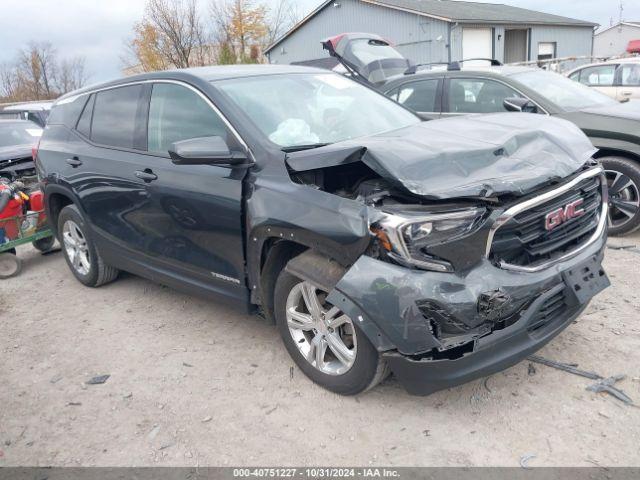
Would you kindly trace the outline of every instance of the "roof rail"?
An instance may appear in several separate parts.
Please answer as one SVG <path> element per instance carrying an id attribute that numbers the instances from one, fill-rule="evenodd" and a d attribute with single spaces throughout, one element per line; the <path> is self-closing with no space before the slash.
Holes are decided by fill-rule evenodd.
<path id="1" fill-rule="evenodd" d="M 443 65 L 447 66 L 450 64 L 447 62 L 433 62 L 431 63 L 418 64 L 410 66 L 404 73 L 404 75 L 411 75 L 417 73 L 417 72 L 420 67 L 424 67 L 438 65 Z"/>
<path id="2" fill-rule="evenodd" d="M 503 66 L 503 63 L 495 59 L 489 58 L 469 58 L 471 59 L 466 59 L 458 61 L 457 63 L 462 63 L 470 61 L 485 61 L 489 62 L 491 66 Z"/>
<path id="3" fill-rule="evenodd" d="M 410 67 L 404 72 L 404 75 L 412 75 L 416 73 L 420 67 L 424 67 L 438 65 L 443 65 L 447 66 L 447 71 L 457 71 L 461 70 L 461 64 L 465 62 L 472 61 L 485 61 L 489 62 L 491 66 L 501 66 L 504 64 L 499 61 L 495 59 L 485 58 L 472 58 L 458 61 L 448 62 L 436 62 L 420 64 L 417 64 Z"/>

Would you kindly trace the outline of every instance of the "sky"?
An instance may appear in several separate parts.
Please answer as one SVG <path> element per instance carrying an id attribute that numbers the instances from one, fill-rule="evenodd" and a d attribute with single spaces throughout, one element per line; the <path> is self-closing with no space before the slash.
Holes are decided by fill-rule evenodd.
<path id="1" fill-rule="evenodd" d="M 133 24 L 141 18 L 144 10 L 145 0 L 0 0 L 0 64 L 11 61 L 19 49 L 24 47 L 31 41 L 48 41 L 53 44 L 61 58 L 84 56 L 90 83 L 100 82 L 119 77 L 123 66 L 122 58 L 125 52 L 125 42 L 131 35 Z M 490 3 L 501 3 L 591 21 L 608 26 L 612 17 L 616 22 L 619 17 L 619 0 L 496 0 Z M 624 11 L 623 15 L 626 20 L 640 21 L 640 0 L 623 0 Z M 321 0 L 301 0 L 296 2 L 301 13 L 307 13 L 317 6 Z M 208 0 L 200 0 L 203 12 L 207 11 L 206 7 Z"/>

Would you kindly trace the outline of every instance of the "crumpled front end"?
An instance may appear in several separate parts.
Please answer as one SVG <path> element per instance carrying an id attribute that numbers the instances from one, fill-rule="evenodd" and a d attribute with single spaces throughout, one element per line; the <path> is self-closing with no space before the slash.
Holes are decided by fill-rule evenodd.
<path id="1" fill-rule="evenodd" d="M 593 296 L 608 286 L 609 282 L 601 266 L 606 239 L 606 189 L 599 167 L 587 171 L 558 186 L 504 208 L 493 208 L 478 227 L 456 241 L 439 247 L 437 258 L 451 267 L 441 270 L 404 265 L 383 255 L 364 255 L 348 270 L 329 295 L 328 300 L 356 320 L 374 345 L 383 353 L 400 382 L 413 394 L 426 394 L 507 368 L 543 346 L 579 316 Z M 564 224 L 548 230 L 549 212 L 562 211 Z M 580 212 L 572 218 L 567 218 L 566 205 L 576 202 L 580 200 Z"/>

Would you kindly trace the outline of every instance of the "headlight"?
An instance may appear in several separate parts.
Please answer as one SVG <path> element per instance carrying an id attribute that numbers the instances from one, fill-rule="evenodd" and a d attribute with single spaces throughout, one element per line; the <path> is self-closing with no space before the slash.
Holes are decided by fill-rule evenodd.
<path id="1" fill-rule="evenodd" d="M 382 220 L 372 226 L 371 230 L 378 238 L 389 256 L 400 263 L 428 270 L 443 272 L 453 272 L 453 267 L 449 262 L 434 257 L 428 252 L 431 247 L 448 243 L 470 234 L 480 222 L 483 217 L 484 209 L 475 208 L 448 212 L 406 217 L 395 215 L 388 215 Z"/>

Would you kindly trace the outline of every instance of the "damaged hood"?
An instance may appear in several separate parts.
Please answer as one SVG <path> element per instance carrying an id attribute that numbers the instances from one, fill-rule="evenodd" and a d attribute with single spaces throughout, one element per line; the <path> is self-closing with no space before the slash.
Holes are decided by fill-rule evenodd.
<path id="1" fill-rule="evenodd" d="M 479 116 L 463 116 L 423 123 L 396 131 L 343 142 L 316 149 L 292 153 L 287 156 L 287 163 L 294 171 L 305 171 L 361 161 L 391 183 L 417 195 L 433 199 L 447 199 L 465 197 L 490 197 L 503 194 L 523 195 L 543 184 L 566 177 L 576 172 L 592 157 L 596 150 L 579 128 L 570 122 L 542 115 L 503 113 Z"/>

